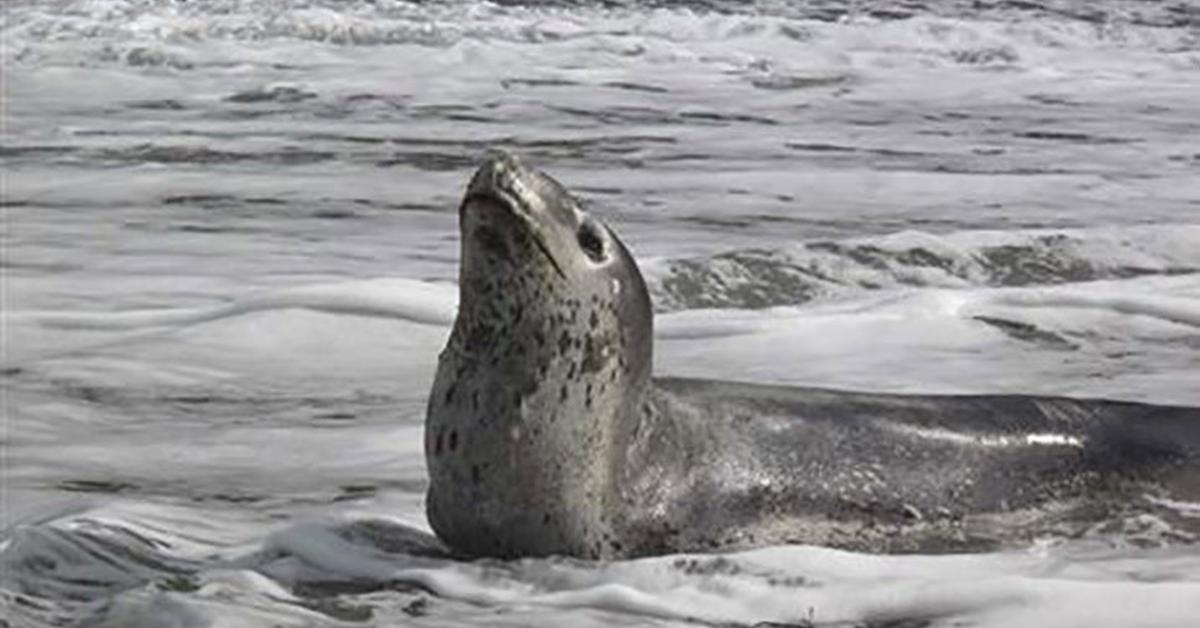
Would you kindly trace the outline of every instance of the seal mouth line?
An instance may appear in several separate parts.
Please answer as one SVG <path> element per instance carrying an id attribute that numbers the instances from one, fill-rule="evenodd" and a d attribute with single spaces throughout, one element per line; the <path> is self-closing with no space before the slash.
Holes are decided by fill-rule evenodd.
<path id="1" fill-rule="evenodd" d="M 552 255 L 547 246 L 539 234 L 535 232 L 532 235 L 533 241 L 539 249 L 546 257 L 555 270 L 562 279 L 566 280 L 567 278 L 565 273 L 554 256 Z"/>
<path id="2" fill-rule="evenodd" d="M 562 279 L 567 280 L 567 275 L 557 260 L 550 251 L 541 234 L 536 227 L 535 220 L 521 205 L 519 201 L 503 191 L 490 191 L 488 192 L 478 192 L 471 194 L 465 199 L 464 203 L 474 199 L 479 199 L 498 203 L 523 220 L 529 228 L 530 237 L 540 251 L 547 259 L 556 272 Z"/>

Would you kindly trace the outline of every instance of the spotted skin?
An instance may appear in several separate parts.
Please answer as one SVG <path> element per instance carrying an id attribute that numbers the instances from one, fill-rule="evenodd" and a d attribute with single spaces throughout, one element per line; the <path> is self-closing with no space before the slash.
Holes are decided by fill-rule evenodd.
<path id="1" fill-rule="evenodd" d="M 1200 410 L 1091 400 L 1010 396 L 900 396 L 678 379 L 652 380 L 652 312 L 644 283 L 630 253 L 609 229 L 588 215 L 559 183 L 507 153 L 492 153 L 475 175 L 460 206 L 461 252 L 459 313 L 439 363 L 428 405 L 424 446 L 430 479 L 426 514 L 442 541 L 464 555 L 510 557 L 558 554 L 602 558 L 728 549 L 789 542 L 815 543 L 877 552 L 981 550 L 1025 542 L 1039 534 L 1076 525 L 1081 529 L 1124 511 L 1148 494 L 1200 500 Z"/>

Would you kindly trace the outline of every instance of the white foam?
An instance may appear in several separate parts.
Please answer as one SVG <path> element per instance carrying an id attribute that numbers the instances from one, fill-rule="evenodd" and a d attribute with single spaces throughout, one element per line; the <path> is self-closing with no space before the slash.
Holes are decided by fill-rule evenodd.
<path id="1" fill-rule="evenodd" d="M 45 327 L 68 330 L 135 330 L 165 326 L 187 326 L 257 312 L 280 309 L 304 309 L 328 313 L 391 318 L 429 325 L 449 325 L 453 319 L 458 290 L 455 286 L 402 279 L 377 279 L 326 285 L 306 286 L 247 296 L 227 305 L 205 308 L 101 313 L 21 312 L 10 314 L 10 322 L 17 324 L 30 323 Z"/>
<path id="2" fill-rule="evenodd" d="M 1151 295 L 1128 296 L 1111 294 L 1103 295 L 1087 294 L 1077 290 L 1073 291 L 1037 289 L 1018 292 L 1008 292 L 996 295 L 993 301 L 999 305 L 1038 308 L 1085 308 L 1105 310 L 1129 315 L 1146 316 L 1200 328 L 1200 300 L 1193 298 L 1179 298 Z"/>
<path id="3" fill-rule="evenodd" d="M 1091 593 L 1081 582 L 1106 582 L 1110 592 L 1168 596 L 1194 589 L 1178 577 L 1142 572 L 1140 577 L 1158 580 L 1160 585 L 1129 584 L 1127 570 L 1155 568 L 1155 552 L 1104 552 L 1092 555 L 1087 563 L 1063 563 L 1061 558 L 1030 553 L 944 557 L 876 557 L 808 547 L 781 547 L 721 556 L 675 556 L 609 564 L 554 560 L 528 560 L 509 563 L 458 563 L 396 554 L 361 540 L 351 542 L 336 531 L 356 523 L 346 518 L 340 523 L 303 523 L 287 526 L 270 535 L 261 549 L 219 550 L 226 557 L 196 572 L 201 599 L 219 591 L 241 591 L 285 601 L 295 599 L 275 582 L 246 571 L 230 571 L 229 565 L 253 566 L 287 583 L 349 581 L 393 586 L 397 583 L 415 584 L 437 594 L 444 604 L 463 601 L 503 612 L 540 607 L 606 610 L 631 616 L 747 622 L 812 618 L 822 621 L 861 621 L 886 617 L 961 616 L 979 612 L 1000 601 L 1058 599 L 1067 603 L 1055 611 L 1067 616 L 1087 611 L 1083 605 L 1070 608 Z M 1170 568 L 1183 575 L 1198 562 L 1194 552 L 1176 553 Z M 144 531 L 170 555 L 179 554 L 173 540 L 160 531 Z M 172 524 L 205 517 L 201 511 L 176 510 Z M 34 537 L 22 536 L 22 552 L 31 556 L 51 548 L 34 548 Z M 121 522 L 105 534 L 119 543 L 135 538 L 121 535 Z M 375 519 L 376 534 L 389 534 L 386 523 Z M 1186 608 L 1168 608 L 1161 616 L 1172 617 Z M 1060 573 L 1059 566 L 1075 564 L 1072 574 Z M 133 608 L 139 596 L 135 591 L 126 602 Z M 241 596 L 227 596 L 229 602 L 245 604 Z M 145 508 L 140 516 L 162 518 Z M 1033 609 L 1032 615 L 1046 617 L 1044 609 Z M 70 530 L 70 519 L 55 524 Z M 81 574 L 91 567 L 80 563 Z"/>
<path id="4" fill-rule="evenodd" d="M 830 303 L 762 310 L 697 310 L 660 315 L 656 373 L 903 392 L 1064 394 L 1186 404 L 1196 404 L 1194 351 L 1175 340 L 1190 335 L 1200 303 L 1195 275 L 1097 282 L 1053 287 L 957 290 L 925 289 L 862 295 Z"/>
<path id="5" fill-rule="evenodd" d="M 1200 582 L 1175 576 L 1154 583 L 1129 581 L 1124 571 L 1135 565 L 1153 569 L 1156 555 L 1106 551 L 1093 554 L 1084 568 L 1064 574 L 1058 551 L 933 557 L 893 557 L 869 556 L 812 547 L 780 547 L 719 556 L 677 556 L 608 564 L 566 561 L 528 560 L 503 564 L 457 564 L 435 567 L 427 558 L 417 567 L 369 554 L 315 526 L 291 528 L 270 543 L 273 549 L 293 554 L 324 572 L 346 577 L 417 583 L 444 598 L 500 609 L 551 607 L 615 612 L 629 617 L 684 621 L 755 623 L 763 621 L 837 623 L 931 619 L 940 625 L 966 621 L 986 626 L 1004 626 L 1014 618 L 1046 625 L 1183 625 L 1200 610 L 1194 598 Z M 1184 549 L 1175 568 L 1200 564 L 1200 555 Z M 1129 601 L 1134 599 L 1140 607 L 1130 610 Z"/>
<path id="6" fill-rule="evenodd" d="M 1192 367 L 1188 353 L 1171 340 L 1200 324 L 1200 286 L 1192 275 L 1109 281 L 1051 287 L 956 290 L 913 290 L 867 294 L 826 304 L 758 310 L 693 310 L 656 316 L 659 373 L 913 392 L 1030 392 L 1130 396 L 1144 400 L 1190 402 L 1194 388 L 1185 385 Z M 91 366 L 134 377 L 123 346 L 138 346 L 143 359 L 173 358 L 155 377 L 162 383 L 173 373 L 183 378 L 230 372 L 329 373 L 332 362 L 345 358 L 346 366 L 362 373 L 407 372 L 403 356 L 420 346 L 429 356 L 409 379 L 423 381 L 454 314 L 455 286 L 390 278 L 293 288 L 250 295 L 223 306 L 112 313 L 6 312 L 10 332 L 26 342 L 53 334 L 63 347 L 50 353 L 22 353 L 20 341 L 5 353 L 9 363 L 77 354 L 84 348 L 113 355 Z M 1112 354 L 1114 347 L 1139 343 L 1139 354 Z M 1009 321 L 1011 333 L 988 321 Z M 66 372 L 84 373 L 78 359 Z M 428 326 L 427 331 L 407 331 L 409 325 Z M 351 323 L 344 316 L 374 320 Z M 720 354 L 719 362 L 698 356 Z"/>
<path id="7" fill-rule="evenodd" d="M 5 327 L 15 342 L 10 344 L 4 353 L 5 364 L 17 365 L 27 361 L 77 353 L 84 349 L 98 350 L 104 347 L 150 341 L 189 326 L 241 319 L 250 321 L 258 314 L 290 310 L 316 312 L 341 316 L 368 317 L 434 327 L 427 333 L 440 338 L 453 319 L 457 298 L 457 288 L 453 285 L 387 278 L 291 288 L 252 294 L 224 305 L 206 307 L 106 312 L 63 312 L 9 311 L 5 313 Z M 283 318 L 266 333 L 263 325 L 251 323 L 244 333 L 226 325 L 226 333 L 212 328 L 201 336 L 206 344 L 218 344 L 233 355 L 253 355 L 253 346 L 265 349 L 305 345 L 315 348 L 313 337 L 304 338 L 307 318 L 297 316 L 289 323 Z M 185 365 L 177 359 L 171 366 L 175 371 Z M 340 333 L 344 340 L 350 339 L 348 334 Z"/>

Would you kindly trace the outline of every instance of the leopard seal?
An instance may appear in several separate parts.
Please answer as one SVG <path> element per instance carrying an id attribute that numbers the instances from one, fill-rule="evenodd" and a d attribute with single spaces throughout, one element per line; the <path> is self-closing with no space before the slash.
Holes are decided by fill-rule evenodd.
<path id="1" fill-rule="evenodd" d="M 1149 494 L 1200 497 L 1200 409 L 1050 397 L 889 395 L 684 379 L 652 379 L 653 316 L 647 290 L 633 257 L 611 229 L 588 214 L 561 184 L 506 152 L 492 152 L 472 177 L 459 209 L 461 236 L 460 301 L 456 321 L 440 359 L 428 403 L 424 444 L 430 481 L 426 504 L 429 523 L 442 541 L 462 555 L 504 557 L 563 555 L 610 558 L 800 542 L 882 552 L 990 549 L 1075 522 L 1085 527 Z"/>

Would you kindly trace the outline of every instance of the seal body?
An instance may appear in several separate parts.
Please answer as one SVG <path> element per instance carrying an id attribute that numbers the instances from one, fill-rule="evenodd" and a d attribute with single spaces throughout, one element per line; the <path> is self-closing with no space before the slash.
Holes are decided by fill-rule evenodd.
<path id="1" fill-rule="evenodd" d="M 642 278 L 625 248 L 604 226 L 590 218 L 557 182 L 520 164 L 514 157 L 498 154 L 483 165 L 470 184 L 459 213 L 462 239 L 459 311 L 451 336 L 441 356 L 428 407 L 425 446 L 431 481 L 426 507 L 432 526 L 448 545 L 472 555 L 519 555 L 542 554 L 602 555 L 615 539 L 621 507 L 616 491 L 614 444 L 621 439 L 626 417 L 637 416 L 649 385 L 652 336 L 650 306 Z"/>
<path id="2" fill-rule="evenodd" d="M 803 542 L 874 551 L 944 551 L 994 548 L 1070 524 L 1089 525 L 1148 493 L 1200 498 L 1200 410 L 1105 401 L 1013 396 L 902 396 L 679 379 L 652 380 L 652 311 L 644 283 L 632 257 L 612 231 L 588 215 L 561 185 L 506 153 L 494 153 L 473 176 L 461 206 L 460 309 L 429 397 L 424 445 L 430 480 L 426 513 L 439 538 L 464 555 L 505 557 L 558 554 L 604 558 Z"/>

